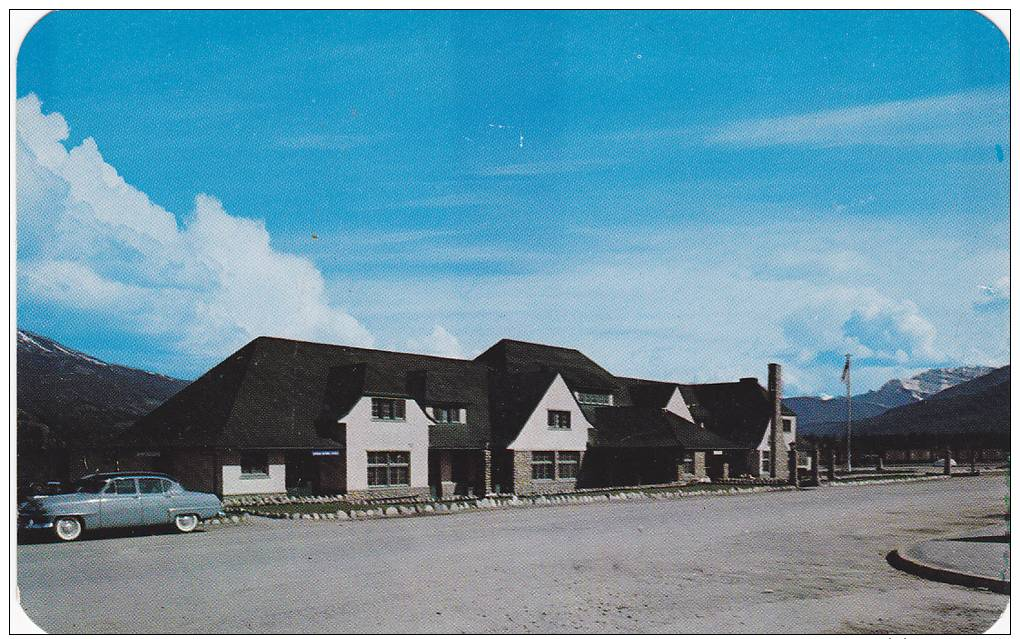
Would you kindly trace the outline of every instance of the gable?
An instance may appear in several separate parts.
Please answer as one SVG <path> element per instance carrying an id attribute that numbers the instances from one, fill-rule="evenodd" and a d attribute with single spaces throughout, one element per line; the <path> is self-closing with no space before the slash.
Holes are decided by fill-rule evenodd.
<path id="1" fill-rule="evenodd" d="M 665 410 L 669 411 L 691 422 L 695 421 L 685 399 L 679 387 L 676 387 L 665 407 Z"/>
<path id="2" fill-rule="evenodd" d="M 557 374 L 530 413 L 517 435 L 506 448 L 510 450 L 553 450 L 582 451 L 586 450 L 589 436 L 589 431 L 592 427 L 563 378 Z M 570 430 L 551 429 L 548 424 L 548 414 L 549 410 L 570 412 Z"/>

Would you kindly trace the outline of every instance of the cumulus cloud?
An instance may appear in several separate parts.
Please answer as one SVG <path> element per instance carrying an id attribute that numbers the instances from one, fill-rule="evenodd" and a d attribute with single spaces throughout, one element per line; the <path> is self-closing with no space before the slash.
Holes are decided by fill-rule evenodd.
<path id="1" fill-rule="evenodd" d="M 212 196 L 199 195 L 187 221 L 180 227 L 175 217 L 129 183 L 103 158 L 95 141 L 89 138 L 69 150 L 64 145 L 70 131 L 60 113 L 43 114 L 41 101 L 33 93 L 17 101 L 18 295 L 24 299 L 116 318 L 128 332 L 164 336 L 186 354 L 218 356 L 261 334 L 371 346 L 374 338 L 357 320 L 328 300 L 322 275 L 308 259 L 274 250 L 263 221 L 230 215 Z"/>
<path id="2" fill-rule="evenodd" d="M 406 344 L 407 350 L 417 352 L 445 357 L 462 358 L 463 352 L 459 340 L 440 325 L 436 325 L 430 334 L 421 339 L 409 339 Z"/>

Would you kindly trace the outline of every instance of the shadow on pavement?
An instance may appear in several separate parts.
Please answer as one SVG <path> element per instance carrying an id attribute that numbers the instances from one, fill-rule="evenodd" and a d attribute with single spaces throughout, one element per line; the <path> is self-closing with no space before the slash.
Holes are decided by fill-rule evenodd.
<path id="1" fill-rule="evenodd" d="M 164 527 L 142 527 L 138 528 L 120 528 L 89 530 L 84 531 L 79 539 L 73 542 L 64 542 L 56 538 L 51 530 L 19 530 L 17 536 L 17 545 L 35 545 L 57 543 L 85 543 L 96 540 L 122 538 L 131 538 L 157 536 L 167 536 L 187 534 L 199 534 L 207 532 L 200 528 L 190 533 L 181 533 L 172 528 Z"/>

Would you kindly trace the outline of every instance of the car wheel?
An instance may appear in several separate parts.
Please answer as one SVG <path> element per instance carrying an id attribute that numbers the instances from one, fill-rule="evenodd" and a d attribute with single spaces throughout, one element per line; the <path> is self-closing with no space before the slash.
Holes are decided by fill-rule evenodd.
<path id="1" fill-rule="evenodd" d="M 61 541 L 73 541 L 79 538 L 84 529 L 82 523 L 77 517 L 62 517 L 55 520 L 53 528 L 56 535 Z"/>
<path id="2" fill-rule="evenodd" d="M 176 529 L 181 532 L 185 532 L 185 533 L 194 531 L 198 525 L 199 520 L 196 514 L 182 514 L 176 516 L 174 522 Z"/>

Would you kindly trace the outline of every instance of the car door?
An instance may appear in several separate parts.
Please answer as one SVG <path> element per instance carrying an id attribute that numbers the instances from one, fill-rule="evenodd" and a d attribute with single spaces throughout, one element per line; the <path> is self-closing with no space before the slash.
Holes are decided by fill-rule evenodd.
<path id="1" fill-rule="evenodd" d="M 102 496 L 102 500 L 100 512 L 101 527 L 124 527 L 141 525 L 142 513 L 140 498 L 135 478 L 118 478 L 110 481 Z"/>
<path id="2" fill-rule="evenodd" d="M 172 500 L 168 491 L 170 482 L 164 479 L 148 477 L 150 478 L 138 478 L 138 483 L 142 513 L 142 525 L 159 525 L 171 523 L 170 513 L 172 508 Z"/>

